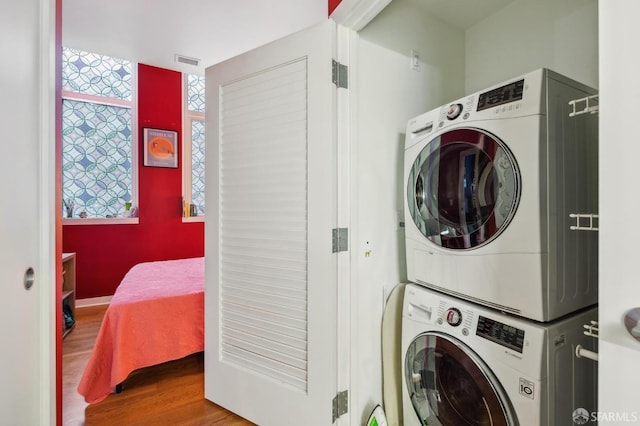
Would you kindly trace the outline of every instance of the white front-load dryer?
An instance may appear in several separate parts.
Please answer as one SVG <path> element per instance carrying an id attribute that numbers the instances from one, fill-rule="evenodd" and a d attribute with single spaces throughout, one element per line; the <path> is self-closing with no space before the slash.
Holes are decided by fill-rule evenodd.
<path id="1" fill-rule="evenodd" d="M 540 321 L 549 321 L 597 302 L 597 232 L 573 231 L 571 227 L 579 224 L 570 215 L 593 215 L 597 213 L 598 167 L 597 117 L 591 113 L 570 117 L 569 101 L 583 99 L 595 93 L 593 89 L 546 69 L 540 69 L 455 101 L 409 120 L 406 134 L 404 170 L 406 256 L 409 281 L 508 312 Z"/>
<path id="2" fill-rule="evenodd" d="M 575 413 L 597 413 L 596 401 L 597 389 L 597 366 L 594 360 L 575 356 L 576 346 L 580 344 L 586 349 L 595 351 L 596 340 L 583 334 L 583 325 L 597 319 L 597 308 L 589 308 L 550 323 L 541 323 L 506 314 L 412 284 L 406 286 L 403 307 L 401 349 L 403 364 L 403 426 L 439 426 L 494 425 L 509 426 L 572 425 Z"/>

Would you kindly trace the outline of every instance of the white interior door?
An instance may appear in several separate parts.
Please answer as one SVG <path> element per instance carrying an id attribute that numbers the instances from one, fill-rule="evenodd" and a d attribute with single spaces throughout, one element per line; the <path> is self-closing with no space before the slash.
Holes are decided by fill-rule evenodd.
<path id="1" fill-rule="evenodd" d="M 638 396 L 640 348 L 640 342 L 627 331 L 624 322 L 625 313 L 634 308 L 640 307 L 640 289 L 638 265 L 638 241 L 640 237 L 640 228 L 636 224 L 635 216 L 640 207 L 640 200 L 637 189 L 639 149 L 636 100 L 640 95 L 640 82 L 637 71 L 640 66 L 640 56 L 637 51 L 640 36 L 631 27 L 640 13 L 640 3 L 635 0 L 622 0 L 614 2 L 599 2 L 599 70 L 600 90 L 599 211 L 600 215 L 599 238 L 599 387 L 598 396 L 599 424 L 615 425 L 640 422 L 640 406 Z M 632 49 L 634 54 L 621 54 Z"/>
<path id="2" fill-rule="evenodd" d="M 0 115 L 3 123 L 4 159 L 0 171 L 2 210 L 0 214 L 0 278 L 3 302 L 0 311 L 0 333 L 4 338 L 0 383 L 0 423 L 10 425 L 34 425 L 55 424 L 55 371 L 53 361 L 54 318 L 52 311 L 55 286 L 53 255 L 54 244 L 53 209 L 54 180 L 53 85 L 52 45 L 53 13 L 53 2 L 41 0 L 8 1 L 4 0 L 0 17 L 0 46 L 4 52 L 11 52 L 1 73 Z M 25 286 L 25 273 L 30 267 L 35 272 L 33 285 L 29 290 Z"/>
<path id="3" fill-rule="evenodd" d="M 332 399 L 336 393 L 337 285 L 336 255 L 332 253 L 332 230 L 336 222 L 335 107 L 336 87 L 332 82 L 332 60 L 336 44 L 335 22 L 328 20 L 321 24 L 206 69 L 207 127 L 207 197 L 215 207 L 207 212 L 205 244 L 206 262 L 205 397 L 260 425 L 332 425 Z"/>

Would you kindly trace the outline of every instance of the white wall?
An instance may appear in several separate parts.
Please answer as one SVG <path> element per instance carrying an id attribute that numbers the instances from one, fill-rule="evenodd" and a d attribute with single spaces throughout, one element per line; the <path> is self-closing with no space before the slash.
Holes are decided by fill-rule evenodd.
<path id="1" fill-rule="evenodd" d="M 521 74 L 543 67 L 551 69 L 593 87 L 598 87 L 598 5 L 597 0 L 517 0 L 467 30 L 465 38 L 466 48 L 466 67 L 465 84 L 467 93 L 471 93 Z"/>
<path id="2" fill-rule="evenodd" d="M 359 34 L 357 68 L 353 77 L 357 99 L 357 139 L 352 151 L 354 180 L 351 235 L 352 247 L 352 310 L 351 414 L 353 423 L 363 422 L 375 404 L 382 402 L 382 380 L 380 324 L 383 311 L 383 294 L 406 277 L 404 231 L 397 227 L 398 217 L 404 210 L 403 151 L 405 127 L 408 119 L 472 92 L 536 68 L 547 67 L 597 87 L 597 0 L 518 0 L 466 31 L 452 27 L 401 0 L 395 0 Z M 411 71 L 409 55 L 412 49 L 421 52 L 421 72 Z M 364 257 L 365 250 L 371 250 L 371 257 Z"/>
<path id="3" fill-rule="evenodd" d="M 353 78 L 357 95 L 357 141 L 353 149 L 355 185 L 351 219 L 353 307 L 352 359 L 351 418 L 353 424 L 362 424 L 376 403 L 382 403 L 381 326 L 384 290 L 389 291 L 407 276 L 404 254 L 404 231 L 397 225 L 403 214 L 403 174 L 404 132 L 409 119 L 450 100 L 463 95 L 464 47 L 464 33 L 436 20 L 421 16 L 406 7 L 402 1 L 394 1 L 361 32 L 357 60 L 357 74 Z M 409 55 L 412 49 L 419 51 L 422 59 L 420 71 L 411 70 Z M 371 250 L 370 257 L 365 257 L 366 250 Z"/>
<path id="4" fill-rule="evenodd" d="M 465 48 L 464 32 L 433 17 L 428 16 L 426 12 L 412 5 L 407 0 L 393 0 L 388 7 L 360 32 L 361 38 L 385 50 L 390 51 L 385 59 L 398 64 L 399 72 L 384 79 L 378 78 L 386 84 L 395 83 L 399 91 L 405 91 L 402 98 L 403 102 L 415 103 L 424 108 L 435 108 L 446 102 L 464 96 Z M 409 70 L 409 56 L 412 49 L 420 52 L 421 66 L 420 72 Z M 375 73 L 385 65 L 382 61 L 370 70 L 360 70 L 363 75 Z M 425 112 L 425 109 L 419 109 L 415 115 Z M 417 86 L 412 82 L 421 82 L 422 86 Z M 391 52 L 398 55 L 392 59 Z M 366 94 L 366 90 L 360 92 Z"/>

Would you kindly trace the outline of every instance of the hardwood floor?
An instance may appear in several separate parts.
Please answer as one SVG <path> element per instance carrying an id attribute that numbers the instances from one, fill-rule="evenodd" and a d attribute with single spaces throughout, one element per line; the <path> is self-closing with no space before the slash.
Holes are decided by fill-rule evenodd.
<path id="1" fill-rule="evenodd" d="M 107 305 L 103 306 L 76 308 L 76 327 L 63 341 L 63 425 L 68 426 L 94 426 L 120 424 L 125 425 L 183 425 L 187 426 L 206 425 L 248 426 L 254 424 L 204 399 L 204 361 L 202 353 L 192 355 L 182 359 L 135 371 L 124 381 L 124 391 L 120 394 L 112 394 L 100 403 L 87 405 L 82 396 L 77 393 L 77 386 L 89 357 Z"/>

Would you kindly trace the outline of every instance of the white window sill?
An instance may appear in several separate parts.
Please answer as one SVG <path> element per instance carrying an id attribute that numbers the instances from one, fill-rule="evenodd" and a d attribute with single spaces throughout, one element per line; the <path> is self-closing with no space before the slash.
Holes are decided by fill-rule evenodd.
<path id="1" fill-rule="evenodd" d="M 88 218 L 84 219 L 80 218 L 63 218 L 62 223 L 64 225 L 109 225 L 132 224 L 139 224 L 139 217 L 133 218 Z"/>
<path id="2" fill-rule="evenodd" d="M 203 216 L 192 216 L 190 217 L 182 217 L 182 223 L 192 223 L 205 222 L 205 217 Z"/>

